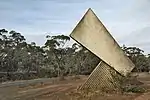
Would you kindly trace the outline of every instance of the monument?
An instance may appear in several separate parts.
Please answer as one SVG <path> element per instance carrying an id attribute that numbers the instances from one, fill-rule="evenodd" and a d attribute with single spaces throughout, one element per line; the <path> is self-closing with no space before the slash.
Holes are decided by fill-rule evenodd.
<path id="1" fill-rule="evenodd" d="M 118 44 L 105 27 L 92 10 L 90 7 L 88 10 L 80 21 L 74 29 L 70 35 L 70 37 L 80 44 L 86 48 L 102 60 L 97 66 L 86 81 L 86 82 L 79 87 L 79 89 L 91 89 L 114 88 L 119 84 L 115 79 L 116 76 L 122 76 L 126 77 L 133 69 L 135 66 L 132 62 L 125 54 Z"/>

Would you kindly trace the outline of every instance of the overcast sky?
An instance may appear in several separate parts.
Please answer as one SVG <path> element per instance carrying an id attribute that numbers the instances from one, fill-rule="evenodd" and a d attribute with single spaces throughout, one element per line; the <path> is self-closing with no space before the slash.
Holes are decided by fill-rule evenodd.
<path id="1" fill-rule="evenodd" d="M 0 0 L 0 28 L 4 28 L 8 30 L 14 30 L 18 32 L 21 32 L 26 38 L 28 42 L 35 41 L 38 45 L 42 45 L 45 41 L 45 35 L 49 33 L 51 33 L 51 35 L 55 35 L 62 33 L 66 35 L 69 35 L 78 22 L 87 10 L 88 8 L 92 8 L 93 10 L 99 18 L 107 28 L 113 36 L 119 43 L 120 45 L 125 44 L 131 46 L 135 46 L 139 47 L 145 51 L 146 53 L 150 53 L 150 0 Z"/>

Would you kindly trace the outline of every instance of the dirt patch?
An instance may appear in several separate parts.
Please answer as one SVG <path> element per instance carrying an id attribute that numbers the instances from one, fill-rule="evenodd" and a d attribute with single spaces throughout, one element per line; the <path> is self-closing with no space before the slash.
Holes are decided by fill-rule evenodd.
<path id="1" fill-rule="evenodd" d="M 145 93 L 135 98 L 134 100 L 150 100 L 150 91 L 149 93 Z"/>
<path id="2" fill-rule="evenodd" d="M 0 91 L 0 100 L 150 100 L 150 80 L 145 77 L 141 78 L 137 81 L 135 81 L 134 79 L 133 84 L 138 84 L 143 87 L 147 89 L 146 93 L 126 93 L 122 94 L 118 93 L 119 94 L 113 93 L 105 93 L 107 94 L 102 93 L 99 91 L 90 92 L 86 94 L 82 94 L 82 93 L 76 90 L 78 86 L 82 84 L 86 79 L 87 77 L 86 78 L 85 76 L 75 80 L 71 78 L 69 78 L 63 81 L 57 81 L 56 83 L 48 82 L 44 83 L 44 81 L 42 84 L 38 83 L 33 85 L 28 85 L 25 87 L 10 87 L 12 86 L 2 88 L 1 86 Z M 8 95 L 9 93 L 9 97 Z M 142 83 L 144 84 L 141 84 Z"/>

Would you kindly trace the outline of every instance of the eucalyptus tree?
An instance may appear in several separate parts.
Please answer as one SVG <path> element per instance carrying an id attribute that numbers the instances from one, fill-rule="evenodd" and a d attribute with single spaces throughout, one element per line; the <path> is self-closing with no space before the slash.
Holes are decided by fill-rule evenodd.
<path id="1" fill-rule="evenodd" d="M 51 69 L 52 67 L 54 71 L 52 72 L 57 72 L 57 76 L 63 76 L 65 72 L 65 57 L 67 52 L 65 51 L 67 51 L 66 46 L 67 42 L 71 39 L 69 37 L 64 35 L 50 36 L 48 34 L 47 39 L 47 40 L 44 47 L 42 48 L 46 49 L 46 51 L 48 55 L 47 60 L 50 64 L 51 66 L 52 64 Z"/>

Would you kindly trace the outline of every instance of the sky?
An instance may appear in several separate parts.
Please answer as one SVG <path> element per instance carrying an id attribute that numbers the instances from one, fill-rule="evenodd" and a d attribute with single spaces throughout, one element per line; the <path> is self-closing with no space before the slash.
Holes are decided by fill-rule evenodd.
<path id="1" fill-rule="evenodd" d="M 136 46 L 144 50 L 146 54 L 147 53 L 150 53 L 150 17 L 150 0 L 0 0 L 0 29 L 4 28 L 10 31 L 10 30 L 14 30 L 21 33 L 26 37 L 28 43 L 29 42 L 35 41 L 38 45 L 43 45 L 46 39 L 45 37 L 47 34 L 52 35 L 56 35 L 60 34 L 69 35 L 73 29 L 82 17 L 87 10 L 89 8 L 93 8 L 92 9 L 96 14 L 98 17 L 107 28 L 108 30 L 121 46 L 124 44 L 128 46 Z"/>

